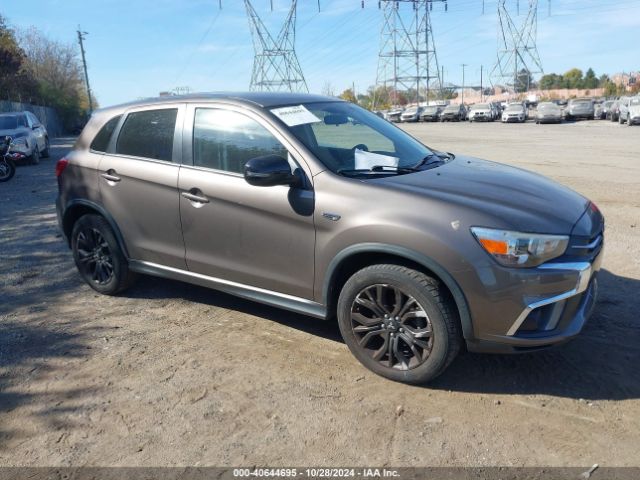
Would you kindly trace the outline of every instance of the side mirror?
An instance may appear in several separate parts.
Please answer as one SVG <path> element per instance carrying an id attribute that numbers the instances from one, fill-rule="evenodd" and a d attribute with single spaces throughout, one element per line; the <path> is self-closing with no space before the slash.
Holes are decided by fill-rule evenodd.
<path id="1" fill-rule="evenodd" d="M 287 185 L 294 187 L 302 185 L 301 178 L 297 175 L 291 172 L 291 167 L 288 161 L 282 157 L 277 155 L 269 155 L 251 159 L 245 164 L 244 171 L 244 178 L 250 185 L 268 187 L 266 186 Z"/>

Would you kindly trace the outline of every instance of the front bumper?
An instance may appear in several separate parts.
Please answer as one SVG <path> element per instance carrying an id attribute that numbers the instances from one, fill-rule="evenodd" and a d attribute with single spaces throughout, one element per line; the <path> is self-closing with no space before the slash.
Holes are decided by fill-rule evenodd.
<path id="1" fill-rule="evenodd" d="M 597 274 L 600 268 L 603 252 L 602 247 L 592 261 L 555 263 L 551 262 L 532 269 L 524 269 L 520 272 L 511 272 L 512 279 L 517 282 L 510 292 L 502 292 L 494 298 L 490 310 L 484 309 L 484 319 L 474 319 L 475 339 L 467 339 L 467 347 L 469 351 L 496 353 L 515 353 L 541 349 L 565 342 L 578 335 L 591 315 L 596 300 L 598 288 Z M 526 294 L 529 287 L 534 291 L 539 290 L 534 294 Z M 495 318 L 485 318 L 492 312 Z M 508 300 L 503 295 L 515 296 Z M 504 315 L 508 311 L 510 315 Z"/>

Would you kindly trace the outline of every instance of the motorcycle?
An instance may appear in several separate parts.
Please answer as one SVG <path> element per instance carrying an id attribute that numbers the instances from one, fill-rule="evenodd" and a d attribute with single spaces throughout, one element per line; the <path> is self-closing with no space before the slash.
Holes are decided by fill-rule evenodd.
<path id="1" fill-rule="evenodd" d="M 16 162 L 26 157 L 21 153 L 15 152 L 10 152 L 12 141 L 11 137 L 7 136 L 0 146 L 0 182 L 7 182 L 15 175 L 16 167 Z"/>

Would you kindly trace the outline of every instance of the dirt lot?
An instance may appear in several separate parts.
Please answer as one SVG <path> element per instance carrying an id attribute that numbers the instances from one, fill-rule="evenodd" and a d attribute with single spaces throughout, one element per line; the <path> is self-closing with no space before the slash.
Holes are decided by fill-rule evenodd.
<path id="1" fill-rule="evenodd" d="M 100 297 L 78 279 L 70 254 L 57 232 L 54 205 L 56 186 L 52 165 L 71 145 L 60 141 L 40 166 L 20 168 L 14 181 L 0 185 L 0 440 L 0 465 L 146 466 L 157 465 L 371 465 L 416 466 L 420 465 L 639 466 L 640 458 L 640 128 L 626 128 L 605 121 L 561 125 L 441 124 L 408 125 L 406 129 L 436 148 L 508 162 L 549 176 L 593 198 L 607 217 L 607 248 L 601 280 L 601 295 L 594 316 L 579 339 L 552 351 L 528 356 L 486 356 L 463 354 L 435 384 L 422 388 L 395 384 L 369 373 L 348 353 L 336 326 L 176 282 L 145 278 L 119 298 Z"/>

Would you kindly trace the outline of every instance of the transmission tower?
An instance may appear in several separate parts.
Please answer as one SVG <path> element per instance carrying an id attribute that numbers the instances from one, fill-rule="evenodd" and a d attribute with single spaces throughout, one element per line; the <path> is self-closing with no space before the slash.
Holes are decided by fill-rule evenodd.
<path id="1" fill-rule="evenodd" d="M 295 31 L 297 4 L 297 0 L 292 0 L 290 9 L 285 22 L 276 39 L 272 36 L 258 15 L 250 0 L 244 0 L 245 5 L 250 25 L 255 54 L 250 86 L 251 91 L 275 91 L 308 92 L 308 88 L 295 51 Z"/>
<path id="2" fill-rule="evenodd" d="M 420 91 L 424 92 L 425 99 L 429 99 L 432 91 L 441 91 L 442 82 L 433 35 L 431 16 L 434 2 L 444 3 L 446 10 L 447 6 L 447 0 L 381 0 L 379 3 L 383 10 L 383 25 L 381 33 L 381 44 L 379 54 L 376 87 L 393 87 L 393 95 L 397 95 L 398 90 L 414 90 L 416 103 L 420 101 Z M 397 104 L 397 96 L 393 101 Z"/>
<path id="3" fill-rule="evenodd" d="M 497 61 L 491 72 L 490 77 L 493 85 L 501 85 L 511 89 L 515 92 L 530 88 L 528 82 L 532 75 L 544 73 L 537 47 L 537 22 L 538 0 L 528 0 L 528 11 L 524 20 L 521 24 L 516 23 L 515 18 L 519 15 L 520 7 L 520 0 L 498 0 L 498 42 Z M 526 83 L 522 79 L 522 73 L 526 74 Z"/>

